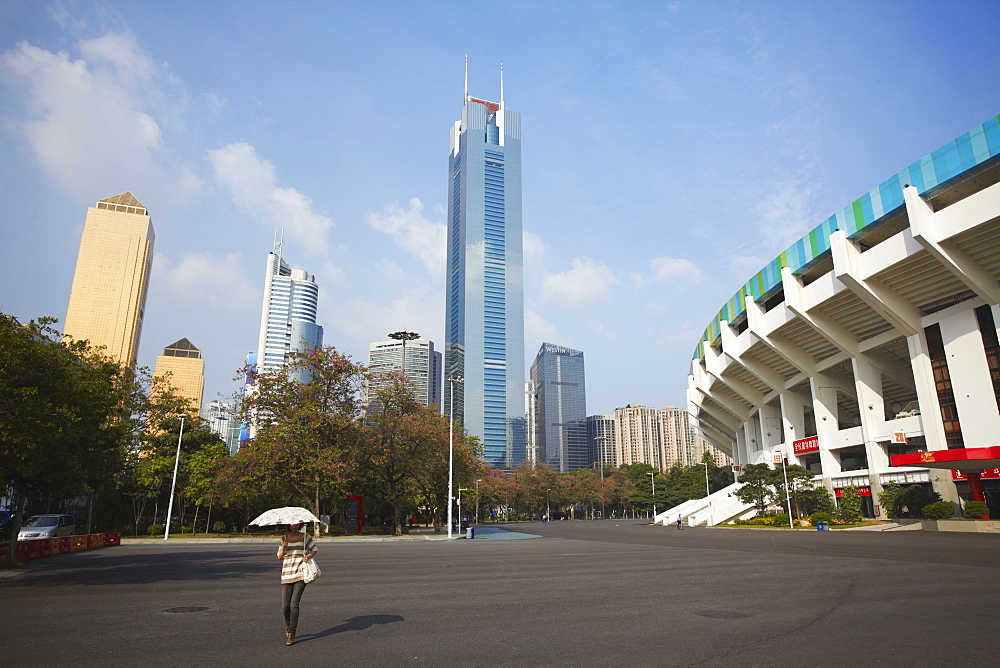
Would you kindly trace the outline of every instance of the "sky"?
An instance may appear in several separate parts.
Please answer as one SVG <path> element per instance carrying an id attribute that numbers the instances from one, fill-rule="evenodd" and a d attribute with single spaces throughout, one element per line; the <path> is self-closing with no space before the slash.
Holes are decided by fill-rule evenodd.
<path id="1" fill-rule="evenodd" d="M 521 114 L 525 285 L 525 360 L 529 366 L 543 341 L 585 352 L 588 414 L 608 413 L 625 404 L 683 407 L 692 353 L 708 322 L 749 277 L 810 229 L 894 173 L 1000 111 L 1000 2 L 597 1 L 389 1 L 353 2 L 0 0 L 0 234 L 6 266 L 0 274 L 0 310 L 22 319 L 65 315 L 86 210 L 100 200 L 128 190 L 148 207 L 157 237 L 139 361 L 151 368 L 164 347 L 185 336 L 204 352 L 207 400 L 231 396 L 246 353 L 256 348 L 267 254 L 280 234 L 286 261 L 316 275 L 326 343 L 364 363 L 368 344 L 398 330 L 417 331 L 443 350 L 445 237 L 449 129 L 461 114 L 466 55 L 471 96 L 497 101 L 501 61 L 506 105 Z"/>

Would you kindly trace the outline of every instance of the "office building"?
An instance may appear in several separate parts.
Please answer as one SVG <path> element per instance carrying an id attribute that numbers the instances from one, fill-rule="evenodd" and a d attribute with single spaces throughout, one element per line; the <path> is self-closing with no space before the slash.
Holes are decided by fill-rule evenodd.
<path id="1" fill-rule="evenodd" d="M 202 406 L 200 417 L 206 421 L 211 431 L 221 437 L 232 455 L 239 452 L 241 425 L 234 413 L 233 404 L 214 400 Z"/>
<path id="2" fill-rule="evenodd" d="M 368 347 L 368 363 L 371 373 L 371 378 L 366 403 L 370 408 L 373 404 L 374 398 L 370 390 L 384 385 L 389 375 L 395 373 L 404 374 L 407 385 L 415 398 L 428 407 L 441 405 L 441 384 L 442 354 L 434 349 L 434 342 L 422 339 L 408 340 L 389 340 L 370 343 Z"/>
<path id="3" fill-rule="evenodd" d="M 268 254 L 266 265 L 264 292 L 258 344 L 256 355 L 256 368 L 258 372 L 272 371 L 286 364 L 289 352 L 322 347 L 323 328 L 316 324 L 319 289 L 314 276 L 301 269 L 292 269 L 281 256 L 281 244 L 277 243 L 273 251 Z M 309 378 L 300 377 L 304 382 Z"/>
<path id="4" fill-rule="evenodd" d="M 921 485 L 950 501 L 986 501 L 994 518 L 1000 517 L 1000 445 L 1000 343 L 1000 117 L 994 117 L 905 167 L 830 216 L 751 277 L 718 312 L 696 345 L 688 381 L 688 402 L 703 437 L 735 458 L 737 464 L 769 463 L 780 457 L 813 470 L 816 483 L 837 497 L 849 485 L 859 489 L 867 516 L 885 516 L 877 497 L 887 482 Z"/>
<path id="5" fill-rule="evenodd" d="M 94 347 L 103 347 L 106 355 L 135 368 L 147 296 L 155 236 L 148 210 L 129 191 L 100 201 L 88 209 L 80 246 L 63 332 L 67 336 L 76 340 L 87 340 Z"/>
<path id="6" fill-rule="evenodd" d="M 617 467 L 615 455 L 615 420 L 614 415 L 594 415 L 587 417 L 587 431 L 589 450 L 589 458 L 593 464 L 604 467 Z"/>
<path id="7" fill-rule="evenodd" d="M 455 416 L 472 435 L 482 438 L 485 461 L 495 466 L 514 466 L 525 458 L 524 359 L 520 115 L 506 108 L 501 74 L 500 101 L 496 103 L 468 96 L 468 69 L 461 119 L 453 125 L 450 136 L 447 235 L 446 310 L 444 359 L 445 369 L 445 396 L 450 395 L 449 378 L 462 379 L 455 383 Z"/>
<path id="8" fill-rule="evenodd" d="M 589 467 L 591 463 L 587 434 L 586 400 L 584 355 L 582 351 L 543 342 L 532 364 L 530 373 L 534 388 L 535 439 L 539 458 L 558 472 L 566 472 Z"/>
<path id="9" fill-rule="evenodd" d="M 187 401 L 191 416 L 197 416 L 202 403 L 204 384 L 204 362 L 200 350 L 185 337 L 163 349 L 162 355 L 157 356 L 154 369 L 154 378 L 164 378 L 177 395 Z"/>

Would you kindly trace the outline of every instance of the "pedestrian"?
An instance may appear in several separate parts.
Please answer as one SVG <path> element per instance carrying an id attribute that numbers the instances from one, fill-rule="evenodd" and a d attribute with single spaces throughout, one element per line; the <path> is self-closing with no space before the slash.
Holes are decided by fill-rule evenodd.
<path id="1" fill-rule="evenodd" d="M 300 569 L 303 563 L 313 558 L 317 552 L 314 539 L 301 531 L 301 524 L 288 524 L 288 533 L 282 537 L 276 556 L 282 560 L 281 578 L 282 596 L 282 607 L 285 624 L 285 646 L 293 645 L 297 627 L 300 600 L 307 583 L 304 580 Z"/>
<path id="2" fill-rule="evenodd" d="M 682 516 L 678 515 L 676 522 L 677 528 L 678 530 L 682 530 Z"/>

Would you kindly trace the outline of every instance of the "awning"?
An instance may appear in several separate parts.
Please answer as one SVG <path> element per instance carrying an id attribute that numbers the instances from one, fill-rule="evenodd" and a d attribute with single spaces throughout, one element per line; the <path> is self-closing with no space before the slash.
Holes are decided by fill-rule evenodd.
<path id="1" fill-rule="evenodd" d="M 961 448 L 902 454 L 890 456 L 891 466 L 899 466 L 946 469 L 965 471 L 982 471 L 987 469 L 1000 468 L 1000 446 L 982 448 Z"/>

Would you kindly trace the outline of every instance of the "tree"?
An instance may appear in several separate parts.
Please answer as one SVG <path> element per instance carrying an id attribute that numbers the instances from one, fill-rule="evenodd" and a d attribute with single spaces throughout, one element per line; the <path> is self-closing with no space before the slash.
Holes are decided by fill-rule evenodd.
<path id="1" fill-rule="evenodd" d="M 434 467 L 440 454 L 447 449 L 449 435 L 447 419 L 416 400 L 408 389 L 406 378 L 398 374 L 370 392 L 378 410 L 372 410 L 363 418 L 352 448 L 352 462 L 356 464 L 358 473 L 369 476 L 378 486 L 381 497 L 391 508 L 395 535 L 402 535 L 404 506 L 415 505 L 415 496 L 419 488 L 417 471 L 426 466 Z"/>
<path id="2" fill-rule="evenodd" d="M 56 321 L 47 317 L 22 326 L 13 318 L 3 316 L 0 320 L 0 489 L 10 490 L 14 517 L 12 532 L 16 536 L 26 504 L 57 504 L 61 499 L 82 494 L 92 495 L 101 486 L 109 483 L 122 468 L 128 446 L 137 432 L 137 416 L 144 398 L 141 374 L 93 349 L 84 341 L 66 342 L 52 326 Z"/>
<path id="3" fill-rule="evenodd" d="M 801 465 L 793 464 L 787 464 L 783 470 L 776 467 L 772 472 L 771 485 L 774 489 L 774 498 L 777 503 L 784 505 L 790 496 L 794 510 L 798 511 L 799 517 L 803 514 L 802 510 L 806 500 L 808 491 L 812 489 L 815 474 Z M 788 490 L 785 489 L 785 480 L 787 476 Z"/>
<path id="4" fill-rule="evenodd" d="M 772 479 L 773 471 L 767 464 L 759 463 L 757 464 L 748 464 L 744 466 L 740 475 L 740 482 L 744 484 L 736 493 L 737 497 L 745 503 L 756 506 L 758 515 L 763 515 L 767 508 L 774 498 L 774 490 L 772 486 Z"/>
<path id="5" fill-rule="evenodd" d="M 857 486 L 852 485 L 843 488 L 835 515 L 840 520 L 847 523 L 855 523 L 860 522 L 863 518 L 861 497 Z"/>
<path id="6" fill-rule="evenodd" d="M 319 517 L 321 498 L 343 491 L 343 484 L 349 473 L 350 444 L 356 438 L 357 420 L 360 409 L 360 391 L 365 369 L 330 346 L 303 351 L 292 351 L 287 364 L 278 369 L 255 374 L 253 389 L 238 401 L 238 415 L 242 420 L 256 425 L 256 435 L 242 446 L 240 451 L 221 467 L 218 474 L 218 491 L 226 500 L 244 505 L 267 494 L 306 507 Z"/>

